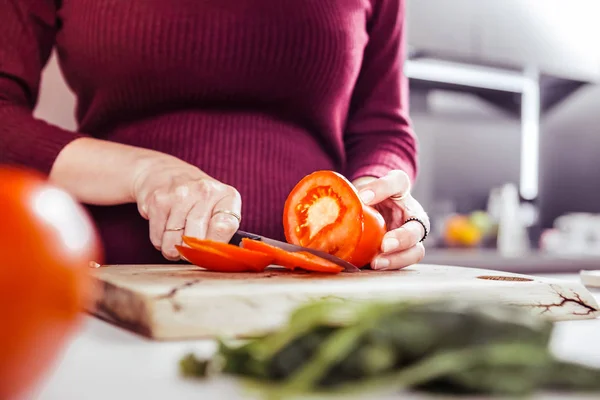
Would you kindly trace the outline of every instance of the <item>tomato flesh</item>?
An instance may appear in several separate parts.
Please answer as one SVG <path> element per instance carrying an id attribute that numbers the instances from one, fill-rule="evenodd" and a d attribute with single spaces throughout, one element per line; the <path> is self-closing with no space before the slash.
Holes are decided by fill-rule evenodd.
<path id="1" fill-rule="evenodd" d="M 214 272 L 262 272 L 271 262 L 271 257 L 267 255 L 263 255 L 263 262 L 246 262 L 234 257 L 214 248 L 197 245 L 193 247 L 175 246 L 182 256 L 191 263 L 195 265 Z"/>
<path id="2" fill-rule="evenodd" d="M 262 268 L 263 269 L 274 261 L 272 256 L 258 251 L 254 251 L 242 248 L 231 244 L 209 240 L 198 239 L 193 237 L 183 236 L 183 242 L 192 248 L 198 248 L 202 250 L 206 248 L 214 249 L 234 259 L 242 261 L 246 264 L 255 265 L 258 269 Z"/>
<path id="3" fill-rule="evenodd" d="M 286 201 L 284 209 L 284 228 L 287 242 L 329 253 L 345 260 L 349 260 L 360 240 L 362 234 L 363 216 L 362 206 L 356 191 L 348 181 L 337 173 L 328 171 L 320 171 L 307 176 L 298 183 Z"/>
<path id="4" fill-rule="evenodd" d="M 305 245 L 318 239 L 318 237 L 324 234 L 323 230 L 328 227 L 343 220 L 347 208 L 340 197 L 331 187 L 319 186 L 309 191 L 307 194 L 296 207 L 296 212 L 298 219 L 303 222 L 295 230 L 304 246 Z"/>
<path id="5" fill-rule="evenodd" d="M 286 240 L 290 243 L 326 252 L 361 267 L 367 265 L 377 254 L 386 231 L 385 222 L 380 213 L 373 208 L 362 203 L 354 186 L 344 176 L 332 171 L 317 171 L 305 177 L 296 185 L 287 198 L 284 209 L 284 227 Z"/>
<path id="6" fill-rule="evenodd" d="M 251 239 L 243 238 L 242 242 L 243 248 L 269 254 L 273 256 L 275 265 L 276 264 L 292 270 L 299 268 L 309 271 L 327 273 L 338 273 L 343 271 L 343 267 L 310 253 L 304 252 L 289 252 L 263 242 Z"/>

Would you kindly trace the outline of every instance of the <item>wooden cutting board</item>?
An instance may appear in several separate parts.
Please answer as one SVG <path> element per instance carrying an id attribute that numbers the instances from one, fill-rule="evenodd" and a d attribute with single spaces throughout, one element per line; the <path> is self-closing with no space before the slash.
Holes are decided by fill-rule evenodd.
<path id="1" fill-rule="evenodd" d="M 246 337 L 273 329 L 285 323 L 291 311 L 301 304 L 314 299 L 379 299 L 384 300 L 441 298 L 481 299 L 526 307 L 536 314 L 541 314 L 553 320 L 587 319 L 599 317 L 600 309 L 592 294 L 581 284 L 489 270 L 437 265 L 417 265 L 398 271 L 378 272 L 367 270 L 356 273 L 343 273 L 335 276 L 273 270 L 262 273 L 214 273 L 189 265 L 114 265 L 100 267 L 93 270 L 98 289 L 94 304 L 89 311 L 97 316 L 154 339 L 188 339 L 211 338 L 219 336 Z"/>

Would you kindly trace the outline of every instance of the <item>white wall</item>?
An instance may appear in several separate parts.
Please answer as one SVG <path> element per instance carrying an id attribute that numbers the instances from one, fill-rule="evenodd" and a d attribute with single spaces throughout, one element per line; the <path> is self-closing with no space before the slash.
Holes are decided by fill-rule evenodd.
<path id="1" fill-rule="evenodd" d="M 548 227 L 557 215 L 567 212 L 583 211 L 600 213 L 600 85 L 590 85 L 579 90 L 556 109 L 549 113 L 543 121 L 541 140 L 541 184 L 542 218 Z"/>
<path id="2" fill-rule="evenodd" d="M 420 173 L 413 192 L 428 210 L 432 210 L 449 200 L 455 203 L 457 212 L 484 206 L 490 189 L 508 182 L 518 184 L 520 167 L 520 122 L 517 118 L 507 115 L 472 95 L 438 91 L 434 91 L 429 95 L 428 110 L 413 107 L 411 115 L 420 144 Z"/>
<path id="3" fill-rule="evenodd" d="M 600 80 L 600 47 L 596 44 L 600 34 L 600 26 L 597 22 L 600 11 L 600 1 L 596 0 L 408 0 L 409 44 L 419 49 L 432 51 L 453 56 L 467 57 L 478 61 L 503 63 L 520 67 L 534 65 L 546 73 L 576 80 Z"/>

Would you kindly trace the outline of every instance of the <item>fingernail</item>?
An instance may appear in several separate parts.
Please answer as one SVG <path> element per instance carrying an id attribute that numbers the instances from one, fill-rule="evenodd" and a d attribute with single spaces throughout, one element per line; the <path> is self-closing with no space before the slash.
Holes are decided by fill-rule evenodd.
<path id="1" fill-rule="evenodd" d="M 363 190 L 365 191 L 361 191 L 359 195 L 363 203 L 367 204 L 371 202 L 375 197 L 375 193 L 371 190 Z"/>
<path id="2" fill-rule="evenodd" d="M 374 269 L 378 270 L 388 268 L 390 264 L 390 262 L 388 259 L 382 258 L 378 258 L 374 260 L 373 270 Z"/>
<path id="3" fill-rule="evenodd" d="M 394 238 L 385 238 L 382 244 L 382 248 L 383 252 L 389 252 L 394 250 L 398 248 L 400 244 L 398 240 Z"/>

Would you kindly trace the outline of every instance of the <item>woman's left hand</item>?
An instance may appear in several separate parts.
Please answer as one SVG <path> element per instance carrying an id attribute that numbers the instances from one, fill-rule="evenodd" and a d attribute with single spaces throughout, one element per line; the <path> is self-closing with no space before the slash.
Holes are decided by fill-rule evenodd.
<path id="1" fill-rule="evenodd" d="M 361 178 L 353 182 L 363 202 L 376 208 L 383 216 L 386 222 L 388 230 L 383 239 L 380 254 L 371 262 L 371 267 L 376 270 L 387 270 L 398 269 L 418 263 L 424 256 L 425 251 L 422 241 L 430 230 L 430 224 L 428 216 L 418 201 L 412 197 L 409 177 L 405 172 L 398 170 L 393 170 L 383 177 L 378 179 L 370 177 Z"/>

